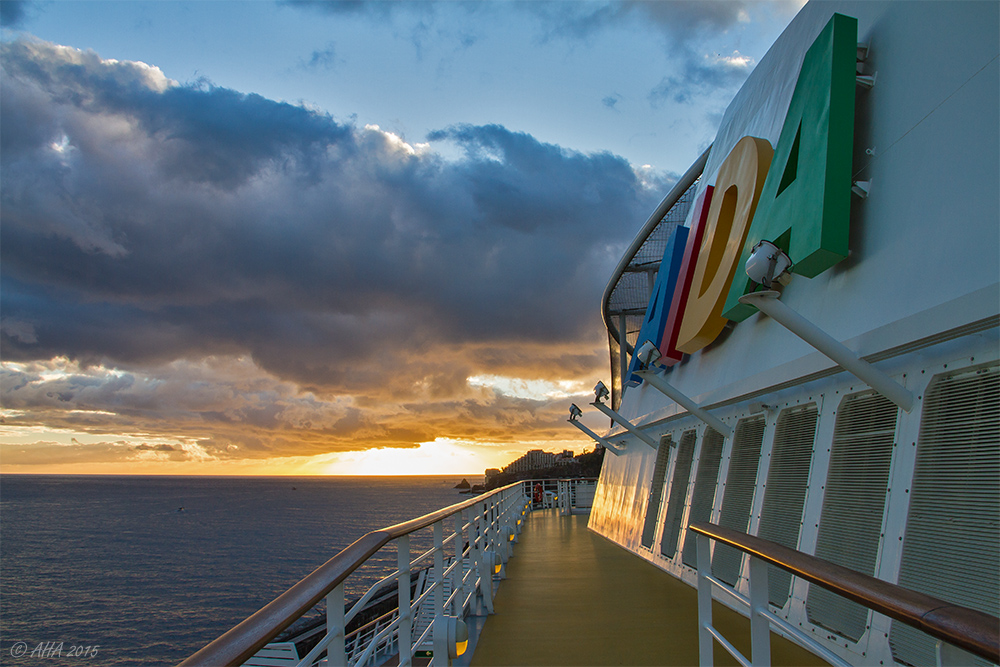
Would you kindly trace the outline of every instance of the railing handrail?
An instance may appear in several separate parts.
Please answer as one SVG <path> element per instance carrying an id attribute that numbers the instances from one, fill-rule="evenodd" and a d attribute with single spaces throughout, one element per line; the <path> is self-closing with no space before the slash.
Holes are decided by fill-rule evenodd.
<path id="1" fill-rule="evenodd" d="M 1000 663 L 1000 620 L 986 613 L 947 602 L 849 569 L 776 543 L 707 522 L 695 522 L 688 527 L 695 532 L 729 545 L 887 616 L 917 628 L 936 638 L 948 642 L 988 660 L 995 664 Z"/>
<path id="2" fill-rule="evenodd" d="M 361 565 L 390 541 L 430 526 L 437 522 L 480 503 L 513 487 L 524 484 L 523 479 L 487 493 L 402 523 L 369 532 L 344 549 L 258 611 L 180 663 L 178 667 L 188 667 L 196 665 L 225 665 L 242 664 L 299 617 L 313 607 Z"/>

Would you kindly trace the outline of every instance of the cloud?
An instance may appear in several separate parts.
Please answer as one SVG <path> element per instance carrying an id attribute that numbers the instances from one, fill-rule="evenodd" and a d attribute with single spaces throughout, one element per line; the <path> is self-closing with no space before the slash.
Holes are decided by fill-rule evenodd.
<path id="1" fill-rule="evenodd" d="M 432 133 L 427 140 L 456 145 L 465 158 L 446 161 L 429 147 L 377 128 L 342 123 L 318 111 L 204 84 L 178 84 L 147 64 L 104 60 L 96 54 L 29 39 L 3 44 L 0 119 L 0 214 L 0 282 L 3 291 L 4 407 L 25 411 L 15 421 L 25 428 L 49 424 L 101 433 L 170 433 L 214 456 L 265 456 L 277 452 L 312 453 L 384 443 L 400 447 L 441 437 L 505 439 L 524 429 L 543 435 L 565 432 L 546 402 L 507 396 L 469 385 L 468 377 L 483 375 L 590 382 L 606 363 L 603 333 L 595 306 L 622 248 L 671 183 L 662 177 L 637 173 L 626 161 L 609 153 L 581 154 L 499 126 L 457 125 Z M 32 367 L 59 359 L 73 367 L 61 374 Z"/>
<path id="2" fill-rule="evenodd" d="M 545 38 L 565 37 L 577 39 L 587 38 L 596 32 L 612 26 L 640 24 L 658 29 L 674 43 L 684 45 L 712 34 L 717 34 L 751 22 L 752 16 L 763 11 L 793 14 L 802 6 L 802 0 L 774 0 L 767 2 L 752 0 L 670 0 L 614 0 L 584 3 L 580 2 L 526 1 L 510 3 L 453 2 L 441 3 L 407 0 L 282 0 L 281 4 L 298 9 L 322 13 L 336 17 L 355 16 L 381 20 L 393 15 L 412 14 L 425 24 L 436 19 L 440 7 L 445 6 L 472 14 L 496 10 L 494 4 L 519 10 L 537 20 Z"/>
<path id="3" fill-rule="evenodd" d="M 679 75 L 664 77 L 661 81 L 649 94 L 649 101 L 654 106 L 659 106 L 668 101 L 679 103 L 691 102 L 693 97 L 722 93 L 726 99 L 747 79 L 756 62 L 751 58 L 734 51 L 730 56 L 723 56 L 718 54 L 704 55 L 699 58 L 692 56 L 685 59 L 682 71 Z"/>
<path id="4" fill-rule="evenodd" d="M 306 69 L 315 69 L 330 70 L 336 65 L 336 50 L 334 45 L 330 44 L 327 48 L 320 50 L 316 50 L 312 51 L 308 59 L 302 61 L 302 66 Z"/>
<path id="5" fill-rule="evenodd" d="M 622 99 L 620 95 L 616 94 L 612 94 L 604 97 L 601 101 L 603 105 L 609 109 L 616 110 L 616 106 L 618 102 Z"/>
<path id="6" fill-rule="evenodd" d="M 0 26 L 7 28 L 17 28 L 23 21 L 26 17 L 27 8 L 30 4 L 24 0 L 3 0 L 0 4 Z"/>

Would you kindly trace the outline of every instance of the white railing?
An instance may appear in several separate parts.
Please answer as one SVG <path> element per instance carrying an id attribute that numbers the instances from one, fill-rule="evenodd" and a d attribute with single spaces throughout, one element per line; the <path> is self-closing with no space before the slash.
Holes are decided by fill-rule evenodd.
<path id="1" fill-rule="evenodd" d="M 552 491 L 550 496 L 564 513 L 571 512 L 577 483 L 593 484 L 593 480 L 525 480 L 395 526 L 368 533 L 249 618 L 185 660 L 181 665 L 242 665 L 282 631 L 325 599 L 326 605 L 326 627 L 319 641 L 296 664 L 301 667 L 325 664 L 331 667 L 362 667 L 384 661 L 386 657 L 398 654 L 400 667 L 410 665 L 417 650 L 433 651 L 432 665 L 448 665 L 455 648 L 454 625 L 468 614 L 480 615 L 493 613 L 494 578 L 504 578 L 504 566 L 512 554 L 528 510 L 553 504 L 532 502 L 537 483 Z M 345 614 L 344 582 L 352 573 L 392 541 L 397 553 L 397 569 L 371 586 Z M 397 587 L 398 608 L 346 634 L 348 624 L 394 579 Z M 432 532 L 432 548 L 413 555 L 410 536 L 427 528 Z M 417 586 L 415 599 L 411 599 L 414 575 L 425 585 Z"/>

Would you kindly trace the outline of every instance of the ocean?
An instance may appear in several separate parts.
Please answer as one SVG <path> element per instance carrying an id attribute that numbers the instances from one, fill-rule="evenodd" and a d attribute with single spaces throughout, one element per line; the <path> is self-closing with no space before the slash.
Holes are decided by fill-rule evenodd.
<path id="1" fill-rule="evenodd" d="M 453 488 L 462 477 L 249 477 L 67 476 L 3 475 L 0 479 L 0 664 L 36 664 L 149 665 L 176 664 L 263 606 L 366 532 L 404 521 L 467 499 Z M 391 545 L 346 581 L 347 598 L 357 597 L 374 581 L 395 569 L 395 550 Z M 415 547 L 431 545 L 428 530 L 414 542 Z"/>

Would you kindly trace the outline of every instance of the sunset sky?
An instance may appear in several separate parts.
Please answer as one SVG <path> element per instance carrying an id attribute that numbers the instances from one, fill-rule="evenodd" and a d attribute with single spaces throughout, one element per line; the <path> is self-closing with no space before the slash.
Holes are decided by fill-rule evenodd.
<path id="1" fill-rule="evenodd" d="M 609 381 L 607 338 L 600 317 L 600 293 L 627 244 L 680 173 L 708 146 L 729 99 L 802 3 L 546 2 L 22 2 L 2 1 L 2 86 L 0 90 L 0 468 L 3 472 L 177 474 L 481 474 L 533 448 L 582 451 L 594 445 L 566 423 L 569 403 L 587 403 L 596 380 Z M 584 422 L 601 432 L 608 422 L 590 409 Z"/>

